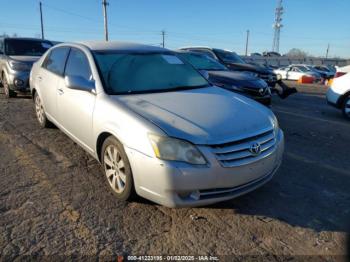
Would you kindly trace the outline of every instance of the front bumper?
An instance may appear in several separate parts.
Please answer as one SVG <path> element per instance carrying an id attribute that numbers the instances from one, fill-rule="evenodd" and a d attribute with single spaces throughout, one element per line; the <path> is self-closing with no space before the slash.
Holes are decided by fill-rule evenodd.
<path id="1" fill-rule="evenodd" d="M 271 105 L 271 95 L 265 95 L 267 96 L 260 97 L 254 96 L 256 97 L 251 97 L 251 98 L 260 103 L 264 105 Z"/>
<path id="2" fill-rule="evenodd" d="M 9 73 L 8 72 L 7 77 L 8 83 L 11 90 L 22 93 L 26 93 L 30 92 L 29 83 L 29 78 L 30 72 L 21 72 L 13 71 Z"/>
<path id="3" fill-rule="evenodd" d="M 328 89 L 326 95 L 327 103 L 337 108 L 340 108 L 339 101 L 339 97 L 340 99 L 341 95 L 335 92 L 334 91 L 331 87 L 329 88 Z"/>
<path id="4" fill-rule="evenodd" d="M 222 166 L 211 151 L 209 147 L 201 146 L 198 147 L 208 160 L 208 165 L 204 166 L 195 166 L 184 163 L 165 161 L 150 157 L 130 148 L 126 148 L 126 152 L 129 158 L 133 174 L 136 192 L 143 197 L 159 204 L 170 207 L 182 207 L 207 205 L 222 201 L 228 200 L 249 192 L 261 186 L 270 180 L 281 164 L 284 147 L 284 136 L 281 130 L 276 138 L 276 145 L 272 153 L 264 158 L 249 164 L 230 168 L 226 168 Z"/>

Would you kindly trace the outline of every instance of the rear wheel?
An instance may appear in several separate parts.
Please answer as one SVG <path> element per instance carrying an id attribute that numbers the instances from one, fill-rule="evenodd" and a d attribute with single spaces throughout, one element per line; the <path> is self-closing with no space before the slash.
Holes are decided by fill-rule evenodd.
<path id="1" fill-rule="evenodd" d="M 129 161 L 127 156 L 121 143 L 114 137 L 110 136 L 104 141 L 102 148 L 101 157 L 103 169 L 106 176 L 107 183 L 116 197 L 121 200 L 127 200 L 131 198 L 134 193 L 134 189 L 132 173 Z"/>
<path id="2" fill-rule="evenodd" d="M 350 120 L 350 94 L 349 96 L 345 98 L 343 105 L 342 112 L 343 110 L 343 114 L 346 118 Z"/>
<path id="3" fill-rule="evenodd" d="M 17 93 L 10 89 L 9 86 L 8 82 L 5 76 L 4 75 L 2 82 L 4 89 L 5 97 L 8 98 L 12 98 L 17 96 Z"/>
<path id="4" fill-rule="evenodd" d="M 37 119 L 41 127 L 46 128 L 51 127 L 52 125 L 52 123 L 47 119 L 45 111 L 41 100 L 37 92 L 36 94 L 35 92 L 34 96 L 35 110 Z"/>

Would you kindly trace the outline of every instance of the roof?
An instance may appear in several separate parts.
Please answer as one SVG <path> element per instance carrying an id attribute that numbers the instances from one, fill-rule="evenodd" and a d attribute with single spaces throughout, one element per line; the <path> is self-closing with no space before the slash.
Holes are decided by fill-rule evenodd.
<path id="1" fill-rule="evenodd" d="M 83 45 L 92 50 L 97 51 L 104 51 L 108 50 L 112 51 L 132 51 L 151 52 L 169 52 L 169 50 L 167 49 L 155 46 L 146 45 L 128 42 L 111 41 L 105 42 L 107 41 L 85 41 L 77 43 Z"/>
<path id="2" fill-rule="evenodd" d="M 186 47 L 182 47 L 178 48 L 181 50 L 184 49 L 199 48 L 204 49 L 208 49 L 212 50 L 213 48 L 206 46 L 184 46 Z"/>
<path id="3" fill-rule="evenodd" d="M 40 41 L 47 41 L 51 42 L 50 40 L 44 39 L 44 40 L 40 38 L 36 38 L 22 37 L 12 37 L 4 36 L 0 36 L 0 39 L 8 39 L 21 40 L 25 40 Z"/>
<path id="4" fill-rule="evenodd" d="M 215 50 L 219 50 L 219 51 L 221 50 L 230 52 L 234 52 L 232 50 L 226 49 L 214 48 L 206 46 L 185 46 L 187 47 L 182 47 L 178 49 L 181 50 L 196 49 L 207 49 L 215 51 Z"/>

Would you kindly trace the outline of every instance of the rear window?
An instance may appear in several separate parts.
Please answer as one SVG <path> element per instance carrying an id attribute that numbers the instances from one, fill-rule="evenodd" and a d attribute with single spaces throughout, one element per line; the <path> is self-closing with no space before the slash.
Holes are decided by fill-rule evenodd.
<path id="1" fill-rule="evenodd" d="M 6 55 L 15 56 L 40 56 L 44 54 L 49 48 L 53 46 L 51 42 L 43 40 L 44 41 L 37 40 L 33 40 L 13 39 L 6 39 L 5 42 L 5 53 Z"/>

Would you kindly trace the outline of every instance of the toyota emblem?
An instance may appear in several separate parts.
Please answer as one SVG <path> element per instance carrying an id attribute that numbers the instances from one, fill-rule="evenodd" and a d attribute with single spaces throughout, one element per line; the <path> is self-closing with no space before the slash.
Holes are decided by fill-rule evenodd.
<path id="1" fill-rule="evenodd" d="M 261 152 L 261 145 L 258 143 L 254 143 L 250 146 L 249 151 L 254 155 L 259 155 Z"/>

